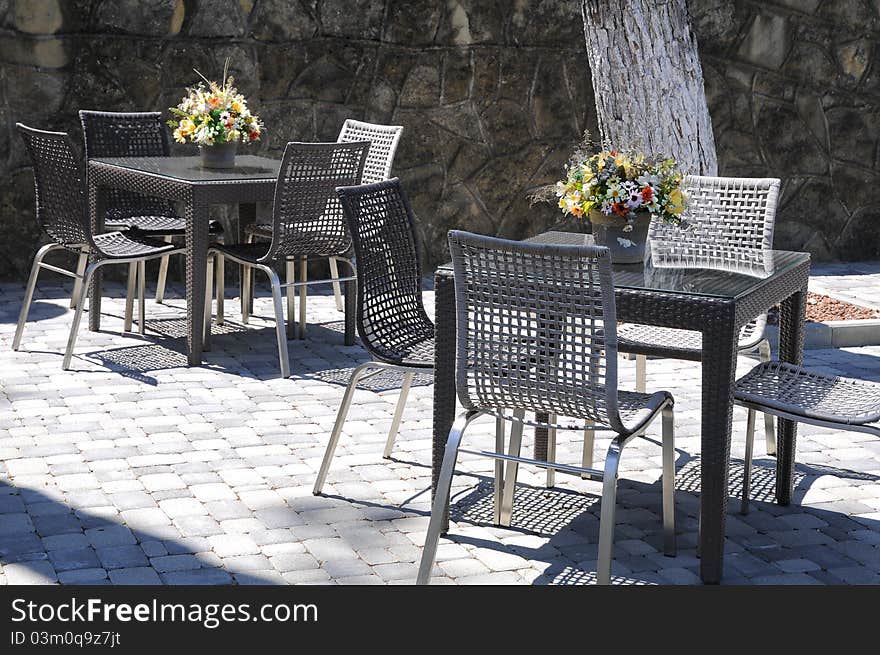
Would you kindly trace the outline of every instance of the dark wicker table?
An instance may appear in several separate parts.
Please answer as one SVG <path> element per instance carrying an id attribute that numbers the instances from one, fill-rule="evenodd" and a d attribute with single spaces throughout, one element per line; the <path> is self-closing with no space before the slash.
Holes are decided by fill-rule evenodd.
<path id="1" fill-rule="evenodd" d="M 93 229 L 102 232 L 104 219 L 103 190 L 107 188 L 123 189 L 183 203 L 186 223 L 186 286 L 188 359 L 190 366 L 202 363 L 204 311 L 209 222 L 208 209 L 210 204 L 235 203 L 239 204 L 239 235 L 227 235 L 227 243 L 241 238 L 241 227 L 256 220 L 256 203 L 273 201 L 280 161 L 263 157 L 246 155 L 237 157 L 235 169 L 215 170 L 202 168 L 198 157 L 103 158 L 89 160 L 88 177 L 91 200 Z M 94 331 L 100 329 L 101 276 L 95 274 L 90 292 L 89 328 Z"/>
<path id="2" fill-rule="evenodd" d="M 800 365 L 803 351 L 803 328 L 810 261 L 807 253 L 764 251 L 761 260 L 734 268 L 719 261 L 682 260 L 678 266 L 616 265 L 614 275 L 617 318 L 621 321 L 701 331 L 703 340 L 701 442 L 701 508 L 700 531 L 701 577 L 705 583 L 718 583 L 722 578 L 734 385 L 739 329 L 753 318 L 781 302 L 779 359 Z M 456 398 L 454 375 L 455 323 L 454 281 L 450 264 L 439 267 L 435 273 L 436 326 L 433 449 L 433 480 L 435 488 L 448 434 L 454 419 Z M 797 423 L 786 420 L 778 420 L 776 500 L 783 506 L 791 501 Z M 581 243 L 593 241 L 590 235 L 549 231 L 530 240 L 555 243 Z M 547 431 L 536 430 L 536 459 L 546 459 Z"/>

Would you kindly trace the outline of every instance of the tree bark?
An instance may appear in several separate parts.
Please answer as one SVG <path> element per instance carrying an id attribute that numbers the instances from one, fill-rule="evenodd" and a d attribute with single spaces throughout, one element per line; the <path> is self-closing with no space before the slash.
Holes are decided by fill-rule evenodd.
<path id="1" fill-rule="evenodd" d="M 585 36 L 595 95 L 601 138 L 616 148 L 636 147 L 648 154 L 674 156 L 683 172 L 717 176 L 717 160 L 712 126 L 705 95 L 703 75 L 695 37 L 691 29 L 686 0 L 582 0 Z"/>

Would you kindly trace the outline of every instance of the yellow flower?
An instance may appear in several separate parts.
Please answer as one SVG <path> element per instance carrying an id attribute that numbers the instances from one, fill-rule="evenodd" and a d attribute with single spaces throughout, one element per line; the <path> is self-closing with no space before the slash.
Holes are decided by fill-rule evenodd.
<path id="1" fill-rule="evenodd" d="M 679 189 L 675 189 L 670 192 L 669 197 L 668 212 L 672 214 L 677 215 L 683 212 L 684 208 L 684 195 Z"/>
<path id="2" fill-rule="evenodd" d="M 185 138 L 181 133 L 179 128 L 174 130 L 173 135 L 174 140 L 179 143 L 185 143 L 186 139 Z"/>
<path id="3" fill-rule="evenodd" d="M 179 122 L 178 130 L 181 136 L 187 136 L 191 134 L 195 129 L 195 124 L 192 120 L 188 118 L 184 118 Z"/>
<path id="4" fill-rule="evenodd" d="M 234 100 L 231 104 L 231 110 L 238 114 L 242 112 L 244 107 L 242 103 L 238 100 Z"/>

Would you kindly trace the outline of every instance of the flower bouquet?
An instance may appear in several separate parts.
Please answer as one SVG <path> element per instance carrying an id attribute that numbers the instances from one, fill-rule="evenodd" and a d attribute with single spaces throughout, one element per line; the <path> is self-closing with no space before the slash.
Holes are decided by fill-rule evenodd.
<path id="1" fill-rule="evenodd" d="M 591 155 L 586 142 L 575 153 L 566 167 L 566 179 L 558 181 L 554 187 L 559 207 L 566 214 L 578 217 L 587 217 L 592 224 L 595 243 L 610 247 L 612 260 L 616 263 L 634 263 L 644 261 L 648 229 L 652 219 L 679 224 L 685 205 L 685 196 L 682 189 L 683 177 L 672 158 L 647 157 L 641 152 L 606 149 Z"/>
<path id="2" fill-rule="evenodd" d="M 234 78 L 227 75 L 229 63 L 227 59 L 221 84 L 208 80 L 199 71 L 195 71 L 205 81 L 187 89 L 187 94 L 177 106 L 170 109 L 173 118 L 167 122 L 173 130 L 173 138 L 180 143 L 192 142 L 200 146 L 203 166 L 211 168 L 230 168 L 234 166 L 234 158 L 238 143 L 249 143 L 260 138 L 263 126 L 259 118 L 251 113 L 244 97 L 234 86 Z"/>

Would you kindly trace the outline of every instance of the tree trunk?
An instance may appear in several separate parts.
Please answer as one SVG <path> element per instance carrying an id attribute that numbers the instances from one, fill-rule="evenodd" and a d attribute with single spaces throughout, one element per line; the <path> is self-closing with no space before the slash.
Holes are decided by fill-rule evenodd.
<path id="1" fill-rule="evenodd" d="M 717 175 L 717 160 L 711 121 L 705 96 L 703 76 L 696 40 L 691 30 L 686 0 L 582 0 L 585 35 L 596 101 L 601 138 L 617 148 L 637 147 L 649 154 L 674 156 L 685 173 Z"/>

